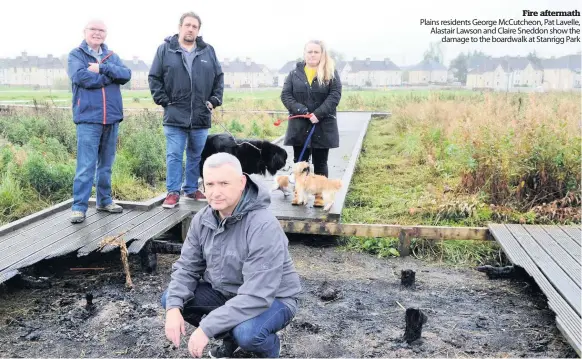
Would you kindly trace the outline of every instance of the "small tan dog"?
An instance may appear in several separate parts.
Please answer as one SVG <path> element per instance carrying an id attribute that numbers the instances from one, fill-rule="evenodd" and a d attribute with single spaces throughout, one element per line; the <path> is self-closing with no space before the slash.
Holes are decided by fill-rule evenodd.
<path id="1" fill-rule="evenodd" d="M 287 197 L 291 192 L 289 189 L 289 177 L 287 176 L 277 176 L 276 175 L 274 184 L 271 191 L 280 190 L 283 192 L 284 197 Z"/>
<path id="2" fill-rule="evenodd" d="M 298 203 L 301 204 L 307 205 L 307 196 L 311 194 L 321 193 L 325 205 L 323 209 L 328 212 L 334 203 L 336 193 L 340 190 L 343 185 L 342 181 L 337 179 L 329 179 L 324 176 L 310 173 L 310 166 L 308 162 L 304 161 L 296 163 L 293 170 L 295 178 L 295 189 L 298 195 Z"/>

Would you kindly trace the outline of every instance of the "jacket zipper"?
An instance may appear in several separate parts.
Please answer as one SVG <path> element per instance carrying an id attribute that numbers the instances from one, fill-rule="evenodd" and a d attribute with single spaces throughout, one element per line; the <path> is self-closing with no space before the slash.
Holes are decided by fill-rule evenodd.
<path id="1" fill-rule="evenodd" d="M 106 125 L 106 116 L 107 112 L 106 107 L 106 94 L 104 86 L 102 89 L 103 107 L 103 125 Z M 99 63 L 101 64 L 113 54 L 112 50 L 108 55 L 103 58 Z"/>

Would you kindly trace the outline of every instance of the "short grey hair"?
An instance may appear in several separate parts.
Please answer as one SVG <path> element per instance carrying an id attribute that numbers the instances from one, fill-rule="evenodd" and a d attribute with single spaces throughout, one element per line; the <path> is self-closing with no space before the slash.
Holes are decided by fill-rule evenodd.
<path id="1" fill-rule="evenodd" d="M 227 164 L 234 168 L 238 175 L 243 175 L 242 167 L 240 162 L 237 157 L 236 157 L 231 154 L 224 152 L 220 152 L 212 155 L 207 158 L 204 163 L 203 170 L 209 168 L 217 168 Z"/>

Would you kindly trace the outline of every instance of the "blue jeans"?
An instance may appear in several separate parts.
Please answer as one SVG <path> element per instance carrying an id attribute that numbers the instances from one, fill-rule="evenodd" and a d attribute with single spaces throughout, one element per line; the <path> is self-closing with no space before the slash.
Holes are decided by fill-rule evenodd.
<path id="1" fill-rule="evenodd" d="M 167 165 L 166 184 L 168 193 L 173 192 L 179 193 L 182 187 L 183 159 L 184 150 L 186 150 L 186 167 L 185 180 L 182 188 L 185 194 L 195 193 L 198 188 L 198 180 L 200 176 L 200 171 L 199 167 L 201 156 L 208 134 L 209 129 L 192 129 L 190 130 L 172 126 L 164 126 L 164 132 L 166 139 L 166 159 Z"/>
<path id="2" fill-rule="evenodd" d="M 118 133 L 119 123 L 106 125 L 98 124 L 87 124 L 83 123 L 76 125 L 77 141 L 77 161 L 76 172 L 73 184 L 73 201 L 72 210 L 77 211 L 86 212 L 88 208 L 88 201 L 90 197 L 94 180 L 96 183 L 96 204 L 101 207 L 109 205 L 113 201 L 111 195 L 111 180 L 112 168 L 115 158 Z"/>
<path id="3" fill-rule="evenodd" d="M 275 299 L 270 308 L 256 317 L 250 319 L 239 324 L 227 333 L 221 333 L 215 337 L 227 340 L 232 338 L 242 350 L 255 353 L 262 357 L 273 358 L 279 358 L 280 340 L 276 333 L 286 327 L 293 318 L 293 314 L 291 310 L 279 300 Z M 223 305 L 228 299 L 219 292 L 215 291 L 208 283 L 200 282 L 195 290 L 194 297 L 186 302 L 182 313 L 185 321 L 197 327 L 203 315 L 210 313 L 213 310 Z M 167 290 L 163 294 L 161 300 L 162 307 L 165 308 L 166 304 Z"/>

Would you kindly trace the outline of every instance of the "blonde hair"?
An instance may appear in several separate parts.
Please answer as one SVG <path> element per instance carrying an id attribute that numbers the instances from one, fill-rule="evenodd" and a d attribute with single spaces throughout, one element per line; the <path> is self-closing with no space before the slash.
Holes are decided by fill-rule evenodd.
<path id="1" fill-rule="evenodd" d="M 305 48 L 309 44 L 314 44 L 320 46 L 322 53 L 321 59 L 319 64 L 317 68 L 317 80 L 320 85 L 327 84 L 334 78 L 335 65 L 335 61 L 331 58 L 327 50 L 327 46 L 325 45 L 323 41 L 317 40 L 311 40 L 306 43 Z"/>

